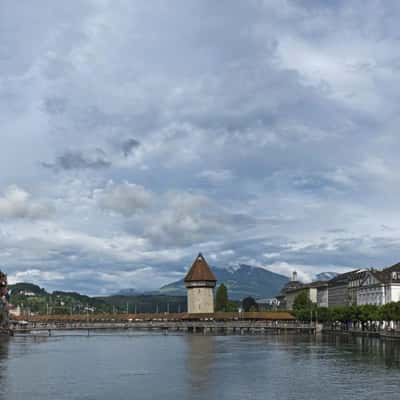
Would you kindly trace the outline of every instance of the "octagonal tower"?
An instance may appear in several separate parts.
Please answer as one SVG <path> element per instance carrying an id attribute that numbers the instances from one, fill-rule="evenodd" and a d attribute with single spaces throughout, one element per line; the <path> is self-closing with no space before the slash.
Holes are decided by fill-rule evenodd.
<path id="1" fill-rule="evenodd" d="M 217 280 L 201 253 L 197 257 L 184 280 L 187 291 L 187 295 L 188 313 L 214 313 L 214 290 Z"/>

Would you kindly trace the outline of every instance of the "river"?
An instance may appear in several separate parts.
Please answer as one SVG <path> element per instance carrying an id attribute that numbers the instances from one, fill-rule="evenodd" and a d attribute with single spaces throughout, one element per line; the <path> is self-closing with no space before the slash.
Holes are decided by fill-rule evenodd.
<path id="1" fill-rule="evenodd" d="M 78 399 L 82 400 L 157 399 L 208 399 L 228 400 L 263 399 L 271 400 L 350 399 L 400 399 L 400 343 L 387 342 L 369 338 L 288 336 L 238 336 L 167 335 L 144 333 L 109 332 L 88 337 L 78 334 L 47 337 L 25 337 L 3 338 L 0 342 L 0 399 L 40 400 L 49 399 L 55 400 Z"/>

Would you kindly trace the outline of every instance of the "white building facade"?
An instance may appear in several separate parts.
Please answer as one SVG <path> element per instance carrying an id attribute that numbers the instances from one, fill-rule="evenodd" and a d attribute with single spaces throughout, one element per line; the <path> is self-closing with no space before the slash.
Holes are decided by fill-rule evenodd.
<path id="1" fill-rule="evenodd" d="M 321 285 L 318 287 L 317 288 L 317 306 L 320 307 L 327 307 L 329 306 L 328 299 L 328 283 L 324 283 L 326 284 Z"/>
<path id="2" fill-rule="evenodd" d="M 367 272 L 365 277 L 358 288 L 357 297 L 357 305 L 363 305 L 369 304 L 378 305 L 383 305 L 387 303 L 400 301 L 400 267 L 397 271 L 397 265 L 381 271 L 371 270 Z"/>

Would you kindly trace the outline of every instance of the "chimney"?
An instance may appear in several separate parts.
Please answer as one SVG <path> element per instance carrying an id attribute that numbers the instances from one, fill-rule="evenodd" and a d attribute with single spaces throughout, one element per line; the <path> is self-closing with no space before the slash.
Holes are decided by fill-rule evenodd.
<path id="1" fill-rule="evenodd" d="M 297 273 L 298 272 L 294 271 L 292 273 L 292 281 L 297 281 Z"/>

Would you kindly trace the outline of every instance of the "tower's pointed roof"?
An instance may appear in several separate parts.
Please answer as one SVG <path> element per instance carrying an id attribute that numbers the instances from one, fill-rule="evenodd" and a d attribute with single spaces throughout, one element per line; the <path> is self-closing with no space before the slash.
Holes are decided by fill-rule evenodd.
<path id="1" fill-rule="evenodd" d="M 216 282 L 217 280 L 215 276 L 208 265 L 205 259 L 200 252 L 186 276 L 184 280 L 185 282 L 206 281 L 212 282 Z"/>

